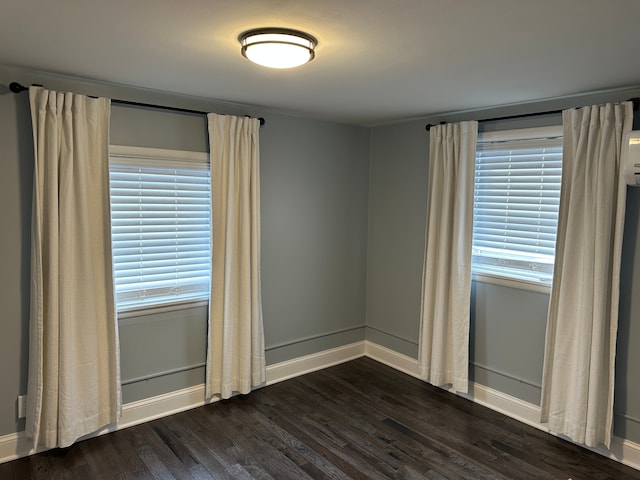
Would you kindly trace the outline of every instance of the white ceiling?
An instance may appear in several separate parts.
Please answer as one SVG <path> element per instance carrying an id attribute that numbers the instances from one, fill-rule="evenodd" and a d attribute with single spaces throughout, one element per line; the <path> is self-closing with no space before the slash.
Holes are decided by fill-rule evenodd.
<path id="1" fill-rule="evenodd" d="M 205 0 L 0 0 L 0 64 L 22 67 L 233 102 L 276 108 L 282 111 L 362 125 L 372 125 L 440 113 L 532 101 L 598 90 L 640 85 L 640 0 Z M 269 70 L 252 64 L 241 56 L 237 36 L 246 29 L 270 26 L 304 30 L 319 39 L 315 61 L 293 70 Z"/>

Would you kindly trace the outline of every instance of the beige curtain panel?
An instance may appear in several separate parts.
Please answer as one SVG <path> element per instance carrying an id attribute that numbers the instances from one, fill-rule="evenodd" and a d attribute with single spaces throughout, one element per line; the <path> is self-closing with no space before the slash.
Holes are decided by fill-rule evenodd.
<path id="1" fill-rule="evenodd" d="M 473 198 L 477 133 L 477 121 L 433 126 L 430 131 L 427 224 L 423 277 L 423 286 L 419 348 L 419 370 L 421 378 L 436 386 L 451 386 L 457 391 L 466 393 L 468 388 L 469 333 L 473 215 Z"/>
<path id="2" fill-rule="evenodd" d="M 117 421 L 121 407 L 117 327 L 114 303 L 111 245 L 108 154 L 109 138 L 110 101 L 31 87 L 30 94 L 35 159 L 33 192 L 31 254 L 31 302 L 26 434 L 33 439 L 34 446 L 66 447 L 81 437 Z"/>
<path id="3" fill-rule="evenodd" d="M 620 268 L 626 195 L 626 188 L 621 171 L 620 161 L 623 135 L 632 128 L 632 104 L 628 102 L 563 111 L 563 162 L 561 194 L 554 271 L 546 336 L 541 407 L 541 418 L 553 432 L 566 435 L 576 442 L 592 447 L 603 444 L 609 448 L 612 434 L 615 354 L 618 319 Z"/>
<path id="4" fill-rule="evenodd" d="M 206 376 L 206 399 L 228 398 L 236 392 L 246 394 L 254 387 L 264 383 L 266 374 L 261 294 L 260 263 L 260 213 L 259 120 L 254 118 L 208 114 L 211 159 L 212 217 L 212 268 Z"/>

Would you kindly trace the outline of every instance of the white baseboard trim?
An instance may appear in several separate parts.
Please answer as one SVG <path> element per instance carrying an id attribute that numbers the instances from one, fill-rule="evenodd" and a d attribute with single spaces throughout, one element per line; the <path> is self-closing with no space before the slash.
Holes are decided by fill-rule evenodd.
<path id="1" fill-rule="evenodd" d="M 387 348 L 368 341 L 362 341 L 268 366 L 266 374 L 267 378 L 266 385 L 271 385 L 279 382 L 365 356 L 419 379 L 417 360 Z M 205 395 L 204 384 L 134 402 L 124 405 L 121 419 L 117 427 L 105 428 L 93 436 L 132 426 L 201 406 L 205 404 Z M 539 407 L 485 386 L 471 383 L 469 394 L 463 396 L 477 403 L 492 409 L 524 423 L 549 433 L 547 427 L 539 423 Z M 43 449 L 33 450 L 30 441 L 23 432 L 0 436 L 0 463 L 5 462 L 43 451 Z M 603 449 L 592 449 L 598 453 L 640 470 L 640 445 L 614 436 L 610 451 Z"/>
<path id="2" fill-rule="evenodd" d="M 292 378 L 326 368 L 358 358 L 365 355 L 365 340 L 347 345 L 342 346 L 272 365 L 267 367 L 266 378 L 267 376 L 266 386 Z"/>
<path id="3" fill-rule="evenodd" d="M 1 436 L 0 437 L 0 463 L 8 462 L 12 460 L 44 451 L 46 449 L 40 449 L 36 450 L 32 448 L 32 442 L 28 439 L 23 431 Z"/>
<path id="4" fill-rule="evenodd" d="M 193 408 L 204 405 L 205 389 L 203 384 L 134 402 L 123 405 L 121 418 L 117 426 L 109 426 L 85 437 L 82 440 L 136 425 Z M 0 463 L 2 463 L 26 456 L 45 451 L 45 448 L 33 449 L 31 440 L 27 438 L 25 433 L 23 431 L 0 437 Z"/>
<path id="5" fill-rule="evenodd" d="M 544 424 L 539 423 L 540 410 L 538 406 L 477 383 L 471 383 L 469 394 L 458 394 L 461 396 L 521 422 L 553 435 Z M 365 342 L 365 351 L 367 356 L 377 361 L 419 379 L 419 369 L 417 360 L 371 342 Z M 629 466 L 640 471 L 640 444 L 614 436 L 610 450 L 603 448 L 590 448 L 595 452 Z"/>
<path id="6" fill-rule="evenodd" d="M 549 432 L 539 421 L 540 415 L 540 410 L 539 406 L 530 403 L 482 385 L 470 382 L 470 393 L 460 395 L 488 408 L 513 418 L 528 425 Z"/>
<path id="7" fill-rule="evenodd" d="M 383 346 L 367 341 L 365 341 L 365 354 L 366 356 L 397 370 L 419 379 L 420 378 L 417 360 Z"/>
<path id="8" fill-rule="evenodd" d="M 117 426 L 107 427 L 85 438 L 93 437 L 153 420 L 201 406 L 205 405 L 205 385 L 199 385 L 129 403 L 124 405 L 121 418 Z M 360 357 L 365 355 L 365 341 L 354 343 L 268 366 L 266 370 L 266 385 L 274 384 L 291 378 L 322 369 Z M 39 452 L 46 449 L 33 450 L 31 443 L 23 431 L 11 434 L 0 436 L 0 463 L 2 463 Z"/>
<path id="9" fill-rule="evenodd" d="M 122 429 L 167 416 L 201 406 L 205 404 L 205 386 L 203 384 L 133 402 L 124 405 L 121 417 L 117 427 L 111 430 Z"/>

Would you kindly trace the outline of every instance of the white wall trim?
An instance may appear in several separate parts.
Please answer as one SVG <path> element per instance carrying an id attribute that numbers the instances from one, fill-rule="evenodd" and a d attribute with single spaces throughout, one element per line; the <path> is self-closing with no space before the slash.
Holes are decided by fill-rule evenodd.
<path id="1" fill-rule="evenodd" d="M 123 407 L 122 415 L 115 430 L 129 427 L 184 411 L 204 405 L 205 391 L 205 386 L 203 384 L 184 389 L 125 404 Z"/>
<path id="2" fill-rule="evenodd" d="M 271 385 L 292 378 L 326 368 L 358 358 L 365 355 L 365 340 L 347 345 L 338 347 L 268 366 L 266 374 L 267 378 L 266 385 Z"/>
<path id="3" fill-rule="evenodd" d="M 120 421 L 117 426 L 107 427 L 84 438 L 89 438 L 132 426 L 201 406 L 205 404 L 205 385 L 198 385 L 184 389 L 125 404 Z M 266 385 L 274 384 L 279 382 L 364 356 L 365 352 L 365 341 L 355 343 L 339 347 L 268 366 L 266 370 Z M 43 451 L 46 449 L 33 450 L 31 443 L 23 431 L 11 434 L 0 436 L 0 463 L 2 463 Z"/>
<path id="4" fill-rule="evenodd" d="M 540 410 L 538 406 L 477 383 L 470 383 L 470 393 L 459 395 L 542 431 L 552 434 L 545 425 L 540 423 Z M 366 341 L 365 346 L 366 356 L 414 377 L 419 378 L 418 360 L 414 359 L 382 346 Z M 625 439 L 614 437 L 612 441 L 611 449 L 607 450 L 603 448 L 591 448 L 590 450 L 629 466 L 640 471 L 640 445 Z"/>
<path id="5" fill-rule="evenodd" d="M 419 379 L 417 360 L 377 344 L 367 341 L 362 341 L 268 366 L 266 385 L 271 385 L 279 382 L 365 356 Z M 106 428 L 90 436 L 95 436 L 136 425 L 204 405 L 204 384 L 126 404 L 123 408 L 121 420 L 117 427 Z M 539 423 L 539 407 L 501 392 L 473 382 L 470 386 L 470 393 L 464 397 L 548 433 L 547 427 Z M 0 436 L 0 463 L 37 453 L 44 450 L 34 451 L 24 432 Z M 614 436 L 611 450 L 591 449 L 640 471 L 640 445 Z"/>
<path id="6" fill-rule="evenodd" d="M 42 449 L 34 450 L 32 447 L 32 442 L 28 439 L 23 431 L 1 436 L 0 437 L 0 463 L 7 462 L 22 457 L 35 454 L 46 449 Z"/>
<path id="7" fill-rule="evenodd" d="M 395 369 L 402 372 L 419 379 L 418 361 L 415 359 L 399 353 L 386 347 L 373 343 L 369 341 L 365 341 L 365 352 L 366 356 Z"/>

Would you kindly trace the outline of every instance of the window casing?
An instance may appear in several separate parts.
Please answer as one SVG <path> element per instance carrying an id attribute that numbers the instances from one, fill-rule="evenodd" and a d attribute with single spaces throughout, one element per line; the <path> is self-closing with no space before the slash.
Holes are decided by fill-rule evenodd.
<path id="1" fill-rule="evenodd" d="M 112 145 L 110 153 L 110 187 L 113 261 L 116 304 L 118 312 L 141 308 L 162 306 L 209 297 L 211 263 L 210 178 L 208 154 L 204 153 L 117 146 Z"/>
<path id="2" fill-rule="evenodd" d="M 559 205 L 562 162 L 562 126 L 496 132 L 480 135 L 477 146 L 475 173 L 473 242 L 472 251 L 472 270 L 474 274 L 504 278 L 549 286 L 552 279 Z"/>

